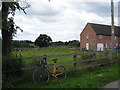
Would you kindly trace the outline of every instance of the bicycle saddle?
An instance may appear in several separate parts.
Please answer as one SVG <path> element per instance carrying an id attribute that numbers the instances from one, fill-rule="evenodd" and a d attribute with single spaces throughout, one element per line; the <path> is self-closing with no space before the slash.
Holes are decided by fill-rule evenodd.
<path id="1" fill-rule="evenodd" d="M 53 59 L 53 60 L 56 64 L 56 61 L 59 59 Z"/>

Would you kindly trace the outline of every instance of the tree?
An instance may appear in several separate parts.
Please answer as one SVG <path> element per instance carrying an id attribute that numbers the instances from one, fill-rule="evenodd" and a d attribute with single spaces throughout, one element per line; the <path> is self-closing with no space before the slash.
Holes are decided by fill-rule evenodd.
<path id="1" fill-rule="evenodd" d="M 40 47 L 46 47 L 50 45 L 52 41 L 51 37 L 46 35 L 47 34 L 40 34 L 40 35 L 35 41 L 35 45 L 39 46 Z"/>
<path id="2" fill-rule="evenodd" d="M 11 47 L 14 48 L 29 48 L 34 47 L 30 45 L 33 45 L 33 42 L 28 40 L 19 40 L 21 41 L 17 40 L 12 40 L 12 42 Z"/>
<path id="3" fill-rule="evenodd" d="M 52 46 L 64 46 L 65 44 L 65 43 L 61 41 L 56 41 L 58 42 L 52 42 Z"/>
<path id="4" fill-rule="evenodd" d="M 78 40 L 73 40 L 68 42 L 69 44 L 67 45 L 75 47 L 79 47 L 80 43 Z"/>
<path id="5" fill-rule="evenodd" d="M 22 31 L 22 29 L 18 26 L 15 24 L 14 20 L 13 16 L 14 18 L 15 12 L 17 9 L 20 10 L 22 10 L 26 15 L 25 9 L 31 6 L 28 4 L 27 4 L 24 6 L 22 8 L 18 2 L 2 2 L 2 54 L 5 56 L 7 56 L 9 53 L 11 49 L 11 43 L 13 36 L 15 36 L 16 33 L 18 29 Z M 11 17 L 7 17 L 11 14 L 12 16 Z"/>

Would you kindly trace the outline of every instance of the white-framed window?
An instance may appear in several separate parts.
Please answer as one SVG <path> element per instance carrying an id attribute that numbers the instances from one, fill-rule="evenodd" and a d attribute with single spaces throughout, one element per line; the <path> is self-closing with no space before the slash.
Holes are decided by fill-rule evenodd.
<path id="1" fill-rule="evenodd" d="M 102 35 L 99 35 L 99 39 L 102 39 Z"/>
<path id="2" fill-rule="evenodd" d="M 86 35 L 87 40 L 89 37 L 89 35 Z"/>
<path id="3" fill-rule="evenodd" d="M 106 43 L 105 47 L 108 48 L 108 44 Z"/>
<path id="4" fill-rule="evenodd" d="M 112 43 L 110 43 L 110 47 L 112 48 Z"/>

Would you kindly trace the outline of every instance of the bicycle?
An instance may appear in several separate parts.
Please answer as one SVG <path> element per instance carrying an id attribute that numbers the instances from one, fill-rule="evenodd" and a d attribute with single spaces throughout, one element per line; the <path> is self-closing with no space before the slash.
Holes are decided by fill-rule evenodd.
<path id="1" fill-rule="evenodd" d="M 38 64 L 37 63 L 37 67 L 34 71 L 33 74 L 33 81 L 38 83 L 39 82 L 44 83 L 48 83 L 49 82 L 51 77 L 52 77 L 58 80 L 58 79 L 63 78 L 61 79 L 66 79 L 67 73 L 65 67 L 62 65 L 58 65 L 57 62 L 58 59 L 53 59 L 53 62 L 50 62 L 46 63 L 46 60 L 40 60 Z M 49 65 L 52 65 L 53 67 L 52 71 L 54 72 L 50 72 L 47 66 Z"/>

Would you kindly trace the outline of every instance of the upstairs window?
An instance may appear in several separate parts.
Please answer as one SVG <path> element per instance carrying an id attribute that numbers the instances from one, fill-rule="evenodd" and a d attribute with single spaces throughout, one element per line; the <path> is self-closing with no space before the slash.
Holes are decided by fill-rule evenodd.
<path id="1" fill-rule="evenodd" d="M 89 37 L 89 35 L 86 35 L 87 40 Z"/>
<path id="2" fill-rule="evenodd" d="M 102 35 L 99 35 L 99 39 L 102 39 L 103 38 Z"/>

